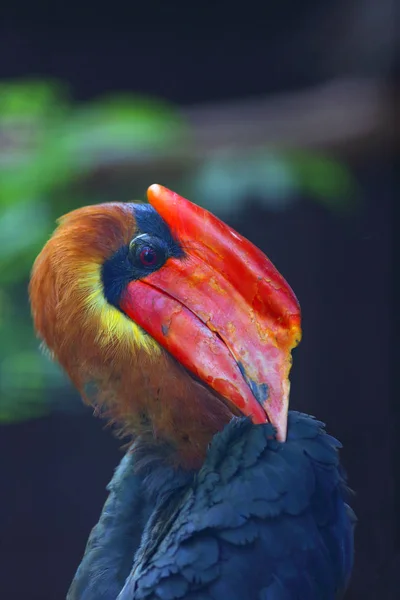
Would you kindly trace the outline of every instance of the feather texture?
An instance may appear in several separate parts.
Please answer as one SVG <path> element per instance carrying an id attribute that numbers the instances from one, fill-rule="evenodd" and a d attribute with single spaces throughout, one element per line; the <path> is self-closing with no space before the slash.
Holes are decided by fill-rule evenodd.
<path id="1" fill-rule="evenodd" d="M 346 503 L 348 494 L 338 455 L 339 443 L 325 432 L 322 423 L 306 415 L 290 412 L 287 441 L 282 444 L 275 440 L 272 427 L 268 424 L 255 426 L 247 419 L 234 419 L 213 440 L 202 468 L 196 474 L 175 472 L 158 462 L 135 475 L 135 453 L 124 459 L 111 484 L 111 493 L 99 523 L 94 530 L 67 600 L 114 600 L 119 592 L 118 600 L 237 600 L 334 600 L 345 590 L 352 567 L 354 515 Z"/>

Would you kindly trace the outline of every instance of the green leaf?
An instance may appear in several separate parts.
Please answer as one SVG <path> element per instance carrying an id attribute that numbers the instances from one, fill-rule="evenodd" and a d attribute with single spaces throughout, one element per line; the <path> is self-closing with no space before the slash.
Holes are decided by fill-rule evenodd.
<path id="1" fill-rule="evenodd" d="M 167 150 L 170 145 L 181 141 L 188 134 L 186 124 L 174 107 L 157 100 L 126 95 L 116 95 L 80 107 L 66 124 L 60 142 L 67 153 L 75 157 L 75 168 L 83 171 L 92 169 L 99 165 L 127 160 L 144 158 Z"/>
<path id="2" fill-rule="evenodd" d="M 60 128 L 64 122 L 69 111 L 65 91 L 62 85 L 52 82 L 23 82 L 8 82 L 0 84 L 0 205 L 8 205 L 29 198 L 35 198 L 42 193 L 62 183 L 71 173 L 71 160 L 59 144 Z"/>
<path id="3" fill-rule="evenodd" d="M 20 118 L 37 119 L 48 118 L 49 113 L 54 114 L 64 112 L 67 102 L 67 88 L 62 82 L 47 80 L 13 80 L 0 82 L 0 120 L 16 118 L 17 122 Z"/>
<path id="4" fill-rule="evenodd" d="M 358 189 L 356 181 L 351 172 L 344 164 L 319 154 L 313 154 L 305 152 L 291 152 L 287 156 L 298 179 L 302 192 L 308 194 L 314 199 L 328 208 L 337 212 L 351 212 L 358 207 Z"/>
<path id="5" fill-rule="evenodd" d="M 244 201 L 253 196 L 259 199 L 272 210 L 281 210 L 286 208 L 293 200 L 298 183 L 292 172 L 290 165 L 283 156 L 267 151 L 257 151 L 252 153 L 233 154 L 229 152 L 219 153 L 204 163 L 198 171 L 193 181 L 194 195 L 202 205 L 221 214 L 230 213 L 240 208 Z"/>
<path id="6" fill-rule="evenodd" d="M 38 252 L 45 241 L 52 226 L 52 220 L 49 206 L 43 201 L 32 201 L 26 199 L 19 203 L 2 208 L 0 223 L 0 238 L 2 242 L 2 250 L 0 254 L 0 284 L 7 284 L 19 280 L 28 273 L 32 265 L 34 256 Z"/>
<path id="7" fill-rule="evenodd" d="M 52 408 L 50 403 L 46 398 L 49 388 L 55 390 L 65 384 L 65 377 L 57 365 L 51 361 L 37 349 L 37 350 L 15 352 L 4 358 L 0 364 L 0 421 L 9 423 L 39 417 L 48 413 Z"/>

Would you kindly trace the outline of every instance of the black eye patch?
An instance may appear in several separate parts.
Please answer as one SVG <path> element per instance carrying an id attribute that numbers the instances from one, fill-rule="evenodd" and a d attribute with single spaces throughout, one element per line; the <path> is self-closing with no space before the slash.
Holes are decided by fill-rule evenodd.
<path id="1" fill-rule="evenodd" d="M 169 257 L 183 257 L 184 253 L 179 244 L 173 237 L 167 224 L 151 205 L 139 205 L 131 204 L 137 224 L 138 230 L 129 245 L 124 245 L 102 265 L 102 279 L 104 295 L 108 302 L 118 308 L 121 294 L 129 282 L 140 279 L 162 267 Z"/>

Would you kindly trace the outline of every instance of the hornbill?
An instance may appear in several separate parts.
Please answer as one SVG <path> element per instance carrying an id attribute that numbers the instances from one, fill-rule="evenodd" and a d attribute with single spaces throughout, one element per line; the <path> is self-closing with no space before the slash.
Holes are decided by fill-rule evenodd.
<path id="1" fill-rule="evenodd" d="M 301 338 L 300 307 L 292 290 L 265 255 L 249 241 L 207 211 L 157 184 L 148 189 L 148 203 L 108 203 L 77 209 L 60 219 L 60 224 L 35 261 L 30 284 L 30 296 L 35 329 L 50 353 L 62 366 L 86 402 L 130 436 L 131 444 L 109 486 L 109 495 L 99 521 L 90 534 L 86 550 L 66 598 L 70 600 L 332 600 L 343 596 L 352 569 L 354 516 L 347 503 L 348 490 L 338 456 L 339 442 L 325 432 L 323 423 L 307 415 L 288 411 L 290 354 Z"/>

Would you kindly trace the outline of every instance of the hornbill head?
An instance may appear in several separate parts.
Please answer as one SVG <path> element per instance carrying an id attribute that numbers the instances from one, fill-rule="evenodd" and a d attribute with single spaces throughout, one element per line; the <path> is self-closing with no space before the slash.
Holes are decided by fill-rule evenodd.
<path id="1" fill-rule="evenodd" d="M 35 328 L 55 359 L 61 364 L 86 402 L 102 410 L 128 433 L 147 436 L 170 446 L 174 460 L 190 469 L 202 463 L 210 439 L 235 415 L 249 415 L 255 423 L 271 422 L 276 429 L 278 440 L 285 441 L 288 405 L 291 352 L 301 338 L 299 305 L 292 290 L 267 257 L 251 243 L 207 211 L 159 185 L 152 185 L 148 191 L 149 204 L 109 203 L 80 208 L 61 218 L 58 227 L 35 261 L 30 284 L 30 296 Z"/>

